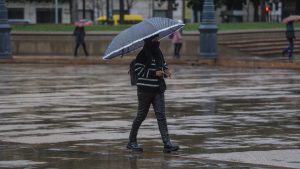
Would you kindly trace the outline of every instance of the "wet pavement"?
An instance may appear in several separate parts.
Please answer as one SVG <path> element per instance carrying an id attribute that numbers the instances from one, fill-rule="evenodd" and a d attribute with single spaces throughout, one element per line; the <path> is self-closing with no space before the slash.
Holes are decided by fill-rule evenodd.
<path id="1" fill-rule="evenodd" d="M 162 149 L 162 144 L 152 108 L 137 137 L 144 148 L 144 153 L 133 153 L 125 149 L 131 124 L 136 112 L 136 88 L 129 85 L 128 66 L 112 65 L 49 65 L 45 64 L 23 65 L 6 64 L 0 66 L 0 168 L 20 168 L 33 169 L 37 168 L 56 169 L 100 169 L 157 169 L 232 168 L 258 169 L 269 168 L 300 168 L 300 104 L 300 71 L 294 70 L 254 69 L 235 69 L 201 66 L 173 66 L 174 77 L 167 80 L 168 88 L 166 95 L 166 108 L 171 137 L 173 141 L 181 146 L 181 150 L 173 154 L 163 154 Z"/>

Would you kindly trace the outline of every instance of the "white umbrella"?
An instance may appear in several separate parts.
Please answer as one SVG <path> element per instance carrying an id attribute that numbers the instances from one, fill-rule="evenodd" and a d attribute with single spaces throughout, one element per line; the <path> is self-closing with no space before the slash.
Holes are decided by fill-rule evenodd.
<path id="1" fill-rule="evenodd" d="M 91 21 L 87 21 L 84 19 L 80 19 L 79 21 L 75 22 L 75 24 L 73 25 L 80 27 L 88 26 L 92 26 L 93 24 L 93 22 Z"/>
<path id="2" fill-rule="evenodd" d="M 282 22 L 286 24 L 289 22 L 300 21 L 300 16 L 298 15 L 291 15 L 288 17 L 284 18 Z"/>
<path id="3" fill-rule="evenodd" d="M 147 19 L 135 25 L 134 25 L 127 29 L 121 32 L 115 37 L 114 38 L 107 48 L 104 56 L 103 59 L 107 60 L 118 56 L 122 56 L 137 49 L 144 46 L 144 39 L 148 38 L 154 35 L 159 34 L 159 38 L 161 39 L 173 33 L 184 26 L 184 24 L 175 20 L 167 18 L 154 17 L 154 18 Z"/>

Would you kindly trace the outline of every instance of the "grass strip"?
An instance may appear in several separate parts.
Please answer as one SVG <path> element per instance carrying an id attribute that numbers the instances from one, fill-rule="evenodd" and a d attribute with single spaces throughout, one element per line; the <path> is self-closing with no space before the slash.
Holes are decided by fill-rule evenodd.
<path id="1" fill-rule="evenodd" d="M 71 32 L 74 30 L 74 26 L 71 24 L 30 24 L 28 25 L 12 25 L 12 31 L 19 31 L 38 32 Z M 265 29 L 285 29 L 285 24 L 279 23 L 252 22 L 254 23 L 222 23 L 218 24 L 219 31 L 220 30 L 244 30 Z M 120 25 L 116 26 L 110 25 L 103 25 L 97 24 L 99 25 L 95 25 L 86 27 L 86 31 L 121 31 L 133 25 Z M 198 31 L 200 24 L 196 23 L 194 24 L 186 24 L 184 28 L 184 31 Z M 300 23 L 295 23 L 295 28 L 300 27 Z"/>

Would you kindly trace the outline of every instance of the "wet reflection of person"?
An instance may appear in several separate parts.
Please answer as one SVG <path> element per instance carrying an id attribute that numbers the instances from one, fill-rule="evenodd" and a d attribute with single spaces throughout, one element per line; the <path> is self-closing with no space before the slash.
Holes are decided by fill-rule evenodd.
<path id="1" fill-rule="evenodd" d="M 78 49 L 81 44 L 83 48 L 86 56 L 90 56 L 89 55 L 86 48 L 85 41 L 85 33 L 86 35 L 85 31 L 84 26 L 76 26 L 74 31 L 73 34 L 75 37 L 76 43 L 74 56 L 77 57 Z"/>
<path id="2" fill-rule="evenodd" d="M 136 155 L 129 157 L 130 167 L 130 169 L 138 169 L 137 163 L 138 157 L 139 156 Z"/>
<path id="3" fill-rule="evenodd" d="M 165 104 L 164 93 L 166 89 L 166 85 L 163 77 L 170 77 L 171 73 L 168 68 L 166 64 L 163 56 L 161 51 L 159 47 L 159 41 L 158 35 L 156 35 L 144 40 L 145 44 L 143 48 L 136 58 L 135 71 L 138 77 L 137 84 L 138 106 L 138 110 L 137 115 L 134 119 L 129 137 L 127 148 L 136 151 L 143 151 L 143 149 L 138 145 L 137 140 L 137 136 L 139 128 L 147 116 L 149 109 L 152 104 L 154 110 L 162 140 L 164 144 L 164 152 L 169 153 L 173 151 L 177 151 L 180 147 L 171 143 L 168 131 L 167 122 L 165 112 Z"/>

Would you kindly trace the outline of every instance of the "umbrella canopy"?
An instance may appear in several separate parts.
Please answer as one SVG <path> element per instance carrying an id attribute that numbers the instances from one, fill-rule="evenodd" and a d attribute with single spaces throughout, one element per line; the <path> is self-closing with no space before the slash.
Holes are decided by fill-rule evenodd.
<path id="1" fill-rule="evenodd" d="M 75 22 L 75 26 L 76 26 L 80 27 L 89 26 L 93 25 L 93 22 L 91 21 L 87 21 L 84 19 L 80 19 L 79 21 Z"/>
<path id="2" fill-rule="evenodd" d="M 289 22 L 298 21 L 300 20 L 300 15 L 291 15 L 291 16 L 284 18 L 282 22 L 286 24 Z"/>
<path id="3" fill-rule="evenodd" d="M 134 25 L 118 34 L 112 41 L 107 48 L 104 57 L 102 58 L 106 60 L 113 58 L 117 56 L 122 56 L 141 47 L 145 44 L 143 40 L 157 34 L 159 35 L 159 39 L 161 39 L 171 34 L 184 26 L 184 24 L 179 22 L 178 21 L 166 18 L 155 17 L 153 18 L 147 19 L 135 25 Z"/>

